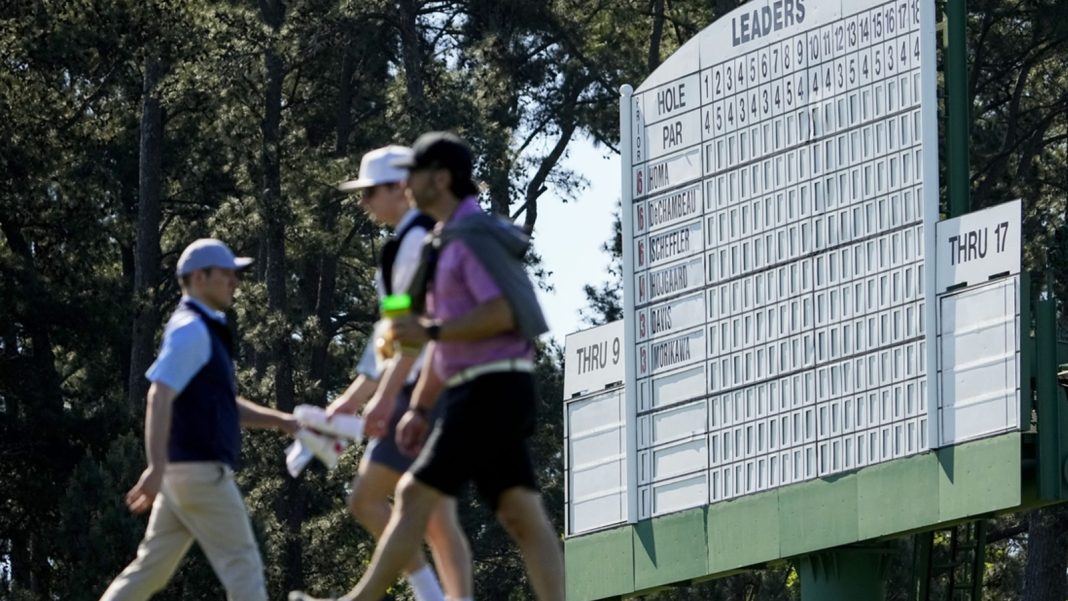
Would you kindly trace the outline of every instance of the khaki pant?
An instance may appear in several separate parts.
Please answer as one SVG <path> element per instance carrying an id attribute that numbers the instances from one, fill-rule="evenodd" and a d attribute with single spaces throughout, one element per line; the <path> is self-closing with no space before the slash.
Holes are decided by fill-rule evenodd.
<path id="1" fill-rule="evenodd" d="M 111 584 L 100 601 L 146 600 L 164 587 L 195 540 L 200 546 L 226 590 L 228 601 L 266 601 L 267 597 L 261 560 L 244 503 L 229 467 L 216 462 L 188 462 L 167 465 L 161 489 L 154 502 L 145 535 L 137 550 L 137 556 Z"/>

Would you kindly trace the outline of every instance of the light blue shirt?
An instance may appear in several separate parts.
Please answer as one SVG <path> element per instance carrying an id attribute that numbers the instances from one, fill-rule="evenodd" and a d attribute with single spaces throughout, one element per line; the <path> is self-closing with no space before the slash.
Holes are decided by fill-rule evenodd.
<path id="1" fill-rule="evenodd" d="M 195 375 L 207 364 L 211 356 L 211 340 L 207 326 L 197 317 L 185 312 L 170 319 L 166 325 L 159 354 L 154 362 L 145 373 L 145 377 L 152 382 L 162 383 L 180 393 Z M 187 301 L 204 311 L 206 315 L 222 323 L 226 322 L 225 313 L 212 309 L 197 299 L 183 295 L 182 300 Z"/>

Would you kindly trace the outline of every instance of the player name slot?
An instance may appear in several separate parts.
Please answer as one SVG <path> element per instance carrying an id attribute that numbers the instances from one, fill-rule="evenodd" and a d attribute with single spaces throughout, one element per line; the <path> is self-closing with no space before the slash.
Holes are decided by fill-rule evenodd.
<path id="1" fill-rule="evenodd" d="M 634 169 L 634 186 L 633 193 L 636 199 L 676 186 L 692 181 L 702 176 L 701 148 L 698 146 L 667 158 Z"/>
<path id="2" fill-rule="evenodd" d="M 701 287 L 705 285 L 704 261 L 702 255 L 686 262 L 651 271 L 647 274 L 640 275 L 638 279 L 637 304 L 641 305 Z"/>
<path id="3" fill-rule="evenodd" d="M 670 230 L 664 233 L 650 236 L 648 240 L 648 253 L 647 260 L 649 265 L 654 265 L 690 255 L 703 250 L 703 221 L 697 221 L 681 228 Z"/>
<path id="4" fill-rule="evenodd" d="M 654 228 L 660 225 L 692 217 L 702 208 L 698 198 L 700 187 L 693 187 L 672 193 L 666 196 L 649 200 L 649 227 Z"/>
<path id="5" fill-rule="evenodd" d="M 641 388 L 642 396 L 639 400 L 641 409 L 647 410 L 688 399 L 696 398 L 707 394 L 706 386 L 705 363 L 661 375 L 653 376 L 650 381 L 650 385 Z"/>
<path id="6" fill-rule="evenodd" d="M 688 338 L 683 337 L 659 343 L 654 343 L 652 347 L 652 361 L 654 370 L 664 367 L 670 367 L 674 365 L 690 361 L 692 356 Z"/>
<path id="7" fill-rule="evenodd" d="M 654 341 L 648 345 L 648 370 L 652 373 L 669 369 L 696 361 L 705 359 L 705 336 L 703 328 L 686 334 L 661 341 Z M 639 360 L 643 359 L 640 355 Z"/>
<path id="8" fill-rule="evenodd" d="M 638 339 L 654 338 L 678 331 L 687 330 L 703 324 L 705 319 L 705 295 L 699 294 L 674 300 L 664 304 L 652 307 L 647 311 L 639 314 L 637 329 Z"/>
<path id="9" fill-rule="evenodd" d="M 655 335 L 671 330 L 672 326 L 671 305 L 650 310 L 649 318 L 650 324 L 650 334 Z"/>
<path id="10" fill-rule="evenodd" d="M 650 295 L 654 298 L 668 295 L 689 288 L 691 284 L 689 270 L 686 265 L 681 265 L 658 271 L 652 272 L 649 277 Z"/>

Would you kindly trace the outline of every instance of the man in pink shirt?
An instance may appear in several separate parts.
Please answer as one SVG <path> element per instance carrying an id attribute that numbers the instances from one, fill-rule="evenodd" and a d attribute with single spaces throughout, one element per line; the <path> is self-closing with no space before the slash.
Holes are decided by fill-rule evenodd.
<path id="1" fill-rule="evenodd" d="M 378 601 L 413 554 L 434 508 L 442 498 L 455 498 L 470 480 L 520 548 L 536 598 L 543 601 L 564 600 L 563 560 L 559 540 L 544 509 L 526 443 L 534 428 L 536 400 L 533 377 L 534 338 L 547 329 L 521 261 L 528 240 L 512 225 L 487 215 L 479 208 L 472 178 L 472 156 L 466 144 L 453 134 L 432 132 L 418 138 L 409 167 L 408 190 L 418 208 L 436 219 L 435 237 L 425 262 L 427 277 L 417 276 L 411 292 L 418 302 L 420 282 L 426 284 L 426 316 L 395 320 L 394 337 L 409 344 L 427 344 L 428 369 L 424 369 L 397 432 L 399 447 L 419 457 L 398 484 L 396 505 L 366 573 L 353 591 L 340 599 Z M 429 434 L 427 419 L 435 401 L 445 404 L 444 412 Z M 290 600 L 307 600 L 302 594 L 291 594 Z"/>

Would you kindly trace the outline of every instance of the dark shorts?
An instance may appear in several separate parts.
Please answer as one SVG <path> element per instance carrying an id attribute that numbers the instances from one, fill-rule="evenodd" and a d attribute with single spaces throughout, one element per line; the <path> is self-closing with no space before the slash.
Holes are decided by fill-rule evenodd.
<path id="1" fill-rule="evenodd" d="M 444 413 L 435 425 L 421 453 L 410 470 L 419 481 L 455 498 L 468 481 L 474 481 L 480 496 L 496 511 L 501 493 L 518 485 L 536 491 L 538 487 L 525 440 L 534 432 L 536 403 L 533 377 L 528 372 L 503 372 L 484 375 L 464 384 L 446 389 L 438 403 L 445 405 Z"/>
<path id="2" fill-rule="evenodd" d="M 399 422 L 407 410 L 414 386 L 406 384 L 398 394 L 395 405 L 387 426 L 388 432 L 386 437 L 371 439 L 365 452 L 368 461 L 383 465 L 401 473 L 406 472 L 415 459 L 403 453 L 396 444 L 396 430 Z M 439 417 L 443 410 L 443 399 L 439 399 L 435 404 L 431 417 L 432 423 Z"/>

